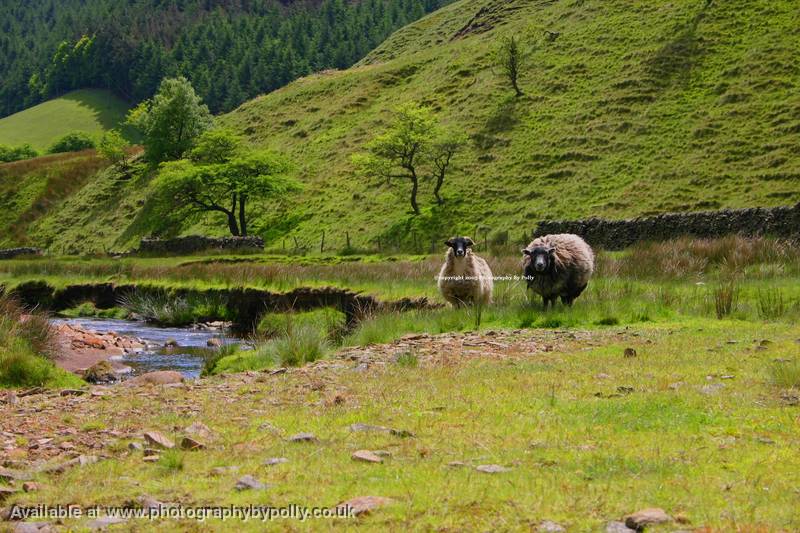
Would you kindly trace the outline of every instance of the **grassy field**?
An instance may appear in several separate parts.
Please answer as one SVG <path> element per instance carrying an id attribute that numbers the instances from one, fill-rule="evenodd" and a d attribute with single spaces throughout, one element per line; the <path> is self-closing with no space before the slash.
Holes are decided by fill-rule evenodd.
<path id="1" fill-rule="evenodd" d="M 29 441 L 72 427 L 78 433 L 56 439 L 78 443 L 77 452 L 96 454 L 89 443 L 102 442 L 104 460 L 57 475 L 38 474 L 39 492 L 16 495 L 7 503 L 94 506 L 140 505 L 141 497 L 187 508 L 211 505 L 332 506 L 356 496 L 390 497 L 394 503 L 357 519 L 277 521 L 275 528 L 297 530 L 356 528 L 368 530 L 529 530 L 544 520 L 553 520 L 573 531 L 602 531 L 604 524 L 644 507 L 660 506 L 679 522 L 647 531 L 702 528 L 714 531 L 786 531 L 800 529 L 797 514 L 798 439 L 796 393 L 800 378 L 796 370 L 788 381 L 776 381 L 778 360 L 797 357 L 799 330 L 796 325 L 702 319 L 667 325 L 642 325 L 584 334 L 550 352 L 520 353 L 498 360 L 479 355 L 468 357 L 456 349 L 438 361 L 420 358 L 419 366 L 391 362 L 354 373 L 351 362 L 340 368 L 306 369 L 281 375 L 254 374 L 210 379 L 187 389 L 115 390 L 108 396 L 71 403 L 68 413 L 58 412 L 58 399 L 41 402 L 49 408 L 23 431 Z M 158 430 L 175 441 L 194 420 L 208 425 L 216 436 L 204 451 L 165 451 L 155 464 L 142 463 L 142 453 L 127 449 L 145 431 Z M 188 531 L 263 530 L 262 522 L 160 520 L 161 529 Z M 350 424 L 380 425 L 412 433 L 413 437 L 350 431 Z M 351 453 L 362 449 L 386 452 L 381 465 L 353 461 Z M 265 490 L 236 491 L 233 485 L 246 474 L 270 486 Z M 290 435 L 311 431 L 320 441 L 307 443 L 289 442 Z M 509 470 L 491 475 L 476 471 L 477 465 L 500 465 Z M 148 526 L 147 519 L 122 524 L 126 531 Z M 635 346 L 640 356 L 626 359 L 621 354 L 626 346 Z M 68 527 L 86 526 L 89 519 L 66 520 Z M 268 458 L 287 458 L 287 463 L 265 466 Z"/>
<path id="2" fill-rule="evenodd" d="M 276 203 L 255 203 L 251 227 L 277 249 L 285 241 L 311 251 L 319 247 L 323 229 L 328 250 L 343 250 L 348 234 L 354 247 L 388 253 L 400 251 L 421 253 L 455 233 L 484 237 L 508 231 L 512 242 L 522 242 L 541 219 L 598 216 L 619 218 L 660 212 L 790 204 L 800 201 L 796 180 L 800 172 L 795 144 L 800 115 L 794 59 L 800 51 L 794 35 L 794 4 L 788 0 L 614 2 L 591 0 L 570 3 L 493 0 L 461 0 L 399 31 L 353 69 L 310 76 L 248 103 L 217 121 L 247 136 L 255 145 L 283 152 L 292 160 L 304 191 Z M 184 233 L 223 234 L 226 226 L 213 215 L 172 220 L 157 215 L 148 201 L 149 174 L 126 181 L 103 171 L 29 225 L 28 239 L 62 253 L 130 249 L 143 235 Z M 470 140 L 444 186 L 445 205 L 434 206 L 431 180 L 423 180 L 420 198 L 423 213 L 415 218 L 407 213 L 407 187 L 401 182 L 391 186 L 359 176 L 349 158 L 388 126 L 392 108 L 407 101 L 431 106 L 442 122 L 468 134 Z M 512 32 L 523 39 L 527 57 L 521 80 L 525 96 L 516 99 L 493 65 L 492 55 L 499 38 Z M 553 41 L 545 37 L 545 30 L 559 33 Z"/>
<path id="3" fill-rule="evenodd" d="M 10 116 L 0 119 L 0 144 L 16 146 L 28 143 L 41 152 L 45 150 L 55 141 L 64 135 L 77 130 L 92 134 L 100 134 L 111 129 L 119 128 L 124 120 L 130 105 L 105 90 L 86 89 L 71 92 L 61 97 L 45 102 Z"/>
<path id="4" fill-rule="evenodd" d="M 792 531 L 798 529 L 798 394 L 800 383 L 800 250 L 782 240 L 730 238 L 712 241 L 689 240 L 639 245 L 622 253 L 600 254 L 597 276 L 573 307 L 542 312 L 538 302 L 528 303 L 522 286 L 497 281 L 494 304 L 481 311 L 444 309 L 365 316 L 354 330 L 342 329 L 341 317 L 333 310 L 266 316 L 250 352 L 227 346 L 208 368 L 214 375 L 184 387 L 133 389 L 123 386 L 93 389 L 97 394 L 74 397 L 54 393 L 21 398 L 21 403 L 0 405 L 0 430 L 14 434 L 0 454 L 14 470 L 30 472 L 39 489 L 11 494 L 5 505 L 141 506 L 156 501 L 186 509 L 209 505 L 333 506 L 360 495 L 390 498 L 391 503 L 358 518 L 283 520 L 271 525 L 277 529 L 454 530 L 529 530 L 550 519 L 573 531 L 595 531 L 644 507 L 662 507 L 674 520 L 647 531 L 701 530 L 716 531 Z M 386 294 L 435 296 L 433 278 L 439 258 L 376 258 L 273 257 L 255 256 L 234 264 L 225 256 L 73 261 L 47 259 L 0 262 L 0 281 L 10 284 L 46 276 L 54 282 L 157 279 L 177 286 L 187 277 L 202 285 L 291 287 L 314 280 L 353 286 L 406 277 Z M 129 443 L 140 443 L 144 432 L 157 431 L 178 443 L 194 421 L 211 428 L 200 451 L 160 450 L 154 463 Z M 180 531 L 264 530 L 262 522 L 163 518 L 158 528 Z M 517 257 L 491 258 L 495 274 L 514 273 Z M 267 488 L 237 491 L 235 483 L 249 474 Z M 362 462 L 351 457 L 358 450 L 379 451 L 380 463 Z M 118 528 L 132 531 L 153 525 L 142 518 L 129 518 Z M 83 460 L 56 473 L 45 471 L 79 455 Z M 77 529 L 90 525 L 91 518 L 70 519 L 65 526 Z M 291 437 L 305 431 L 316 436 L 312 442 L 292 442 Z M 353 431 L 352 424 L 380 425 L 388 430 Z M 0 487 L 21 488 L 13 480 Z"/>

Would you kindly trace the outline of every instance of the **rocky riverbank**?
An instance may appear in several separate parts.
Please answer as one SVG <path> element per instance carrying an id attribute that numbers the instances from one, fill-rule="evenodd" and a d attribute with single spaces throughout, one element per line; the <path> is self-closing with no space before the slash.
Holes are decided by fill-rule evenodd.
<path id="1" fill-rule="evenodd" d="M 125 373 L 131 369 L 119 361 L 125 356 L 146 349 L 146 343 L 140 339 L 121 336 L 114 332 L 100 333 L 77 325 L 64 323 L 56 325 L 54 329 L 56 334 L 57 356 L 53 361 L 59 366 L 68 371 L 86 375 L 88 371 L 100 363 L 107 363 L 103 366 L 116 373 Z"/>

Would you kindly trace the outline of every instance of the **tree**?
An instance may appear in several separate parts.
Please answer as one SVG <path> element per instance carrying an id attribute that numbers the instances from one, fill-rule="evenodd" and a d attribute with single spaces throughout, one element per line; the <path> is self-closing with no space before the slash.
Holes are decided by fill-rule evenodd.
<path id="1" fill-rule="evenodd" d="M 445 180 L 446 175 L 452 163 L 453 158 L 466 142 L 466 135 L 452 131 L 444 131 L 434 142 L 431 151 L 430 157 L 433 167 L 433 176 L 436 181 L 434 189 L 434 195 L 439 206 L 444 203 L 444 199 L 441 197 L 440 192 Z"/>
<path id="2" fill-rule="evenodd" d="M 211 126 L 212 118 L 208 108 L 196 94 L 190 83 L 185 77 L 164 79 L 152 100 L 146 100 L 129 112 L 128 123 L 139 129 L 144 139 L 145 154 L 148 160 L 154 163 L 181 158 L 192 146 L 196 138 Z"/>
<path id="3" fill-rule="evenodd" d="M 503 75 L 507 78 L 515 92 L 518 98 L 524 94 L 520 88 L 518 83 L 518 79 L 524 63 L 524 59 L 520 44 L 516 37 L 510 35 L 501 38 L 500 46 L 497 51 L 497 62 Z"/>
<path id="4" fill-rule="evenodd" d="M 192 212 L 217 212 L 225 215 L 229 231 L 234 236 L 248 236 L 247 210 L 248 202 L 253 199 L 273 197 L 297 189 L 299 184 L 285 175 L 289 166 L 282 158 L 271 152 L 245 150 L 238 138 L 224 131 L 211 131 L 205 133 L 198 139 L 197 146 L 191 153 L 189 158 L 162 164 L 159 174 L 153 183 L 156 193 L 166 207 L 171 210 L 177 209 Z"/>
<path id="5" fill-rule="evenodd" d="M 465 143 L 465 136 L 444 129 L 437 123 L 430 109 L 412 104 L 407 104 L 397 109 L 394 121 L 387 132 L 377 137 L 367 145 L 367 153 L 353 155 L 353 161 L 357 167 L 369 175 L 380 177 L 390 183 L 394 179 L 403 179 L 411 182 L 410 203 L 414 214 L 420 213 L 417 197 L 421 178 L 429 178 L 435 182 L 434 193 L 437 203 L 442 204 L 441 190 L 455 154 Z"/>
<path id="6" fill-rule="evenodd" d="M 116 168 L 127 175 L 129 170 L 128 153 L 130 145 L 117 130 L 110 130 L 104 134 L 97 146 L 98 153 Z"/>
<path id="7" fill-rule="evenodd" d="M 368 174 L 378 176 L 390 183 L 394 178 L 411 181 L 410 203 L 414 214 L 420 214 L 417 198 L 419 188 L 420 168 L 424 162 L 426 150 L 434 138 L 436 123 L 429 108 L 407 103 L 396 110 L 394 122 L 387 132 L 377 137 L 367 145 L 368 154 L 356 154 L 353 161 Z"/>

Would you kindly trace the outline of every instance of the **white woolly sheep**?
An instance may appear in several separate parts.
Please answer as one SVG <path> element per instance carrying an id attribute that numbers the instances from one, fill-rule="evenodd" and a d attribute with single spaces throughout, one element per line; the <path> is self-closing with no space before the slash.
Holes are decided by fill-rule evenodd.
<path id="1" fill-rule="evenodd" d="M 485 305 L 491 304 L 493 289 L 493 281 L 492 272 L 486 261 L 472 252 L 473 241 L 467 237 L 455 237 L 444 242 L 449 248 L 446 255 L 446 261 L 440 271 L 438 279 L 438 287 L 444 299 L 455 307 L 472 304 Z"/>
<path id="2" fill-rule="evenodd" d="M 531 242 L 522 252 L 525 256 L 523 262 L 525 279 L 528 287 L 543 298 L 544 309 L 549 305 L 554 306 L 556 298 L 560 297 L 563 304 L 570 306 L 573 302 L 585 289 L 594 271 L 594 254 L 590 246 L 579 236 L 572 234 L 554 234 L 540 237 Z"/>

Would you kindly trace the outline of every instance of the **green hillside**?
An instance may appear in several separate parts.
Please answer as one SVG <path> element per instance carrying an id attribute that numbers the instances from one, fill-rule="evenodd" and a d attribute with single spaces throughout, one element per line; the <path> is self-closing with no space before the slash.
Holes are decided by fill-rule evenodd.
<path id="1" fill-rule="evenodd" d="M 15 146 L 28 143 L 40 150 L 45 150 L 57 139 L 66 134 L 75 131 L 83 131 L 89 133 L 97 133 L 118 127 L 125 118 L 129 105 L 108 91 L 93 89 L 86 89 L 68 93 L 61 97 L 40 104 L 0 120 L 0 144 Z"/>
<path id="2" fill-rule="evenodd" d="M 734 0 L 726 2 L 606 1 L 461 0 L 399 31 L 354 68 L 308 76 L 220 118 L 220 122 L 244 133 L 257 145 L 285 152 L 294 162 L 305 191 L 278 203 L 258 206 L 251 228 L 277 245 L 293 237 L 313 249 L 324 229 L 329 250 L 343 247 L 347 230 L 355 246 L 392 245 L 423 248 L 446 233 L 510 231 L 512 239 L 520 239 L 541 219 L 595 216 L 626 217 L 667 211 L 789 204 L 800 200 L 800 103 L 796 7 L 792 0 Z M 431 105 L 441 121 L 468 133 L 471 139 L 443 190 L 446 204 L 435 207 L 431 183 L 424 183 L 420 196 L 422 215 L 413 218 L 407 211 L 407 186 L 401 182 L 393 186 L 358 175 L 349 158 L 385 128 L 392 108 L 409 101 Z M 62 250 L 132 247 L 143 234 L 185 232 L 225 233 L 215 217 L 202 217 L 168 229 L 149 213 L 144 190 L 147 178 L 123 182 L 103 172 L 89 184 L 30 225 L 29 239 Z M 528 57 L 521 81 L 525 96 L 517 99 L 497 72 L 492 59 L 499 37 L 510 34 L 524 38 Z M 558 32 L 555 39 L 546 38 L 545 31 Z M 126 209 L 116 209 L 123 197 Z"/>

